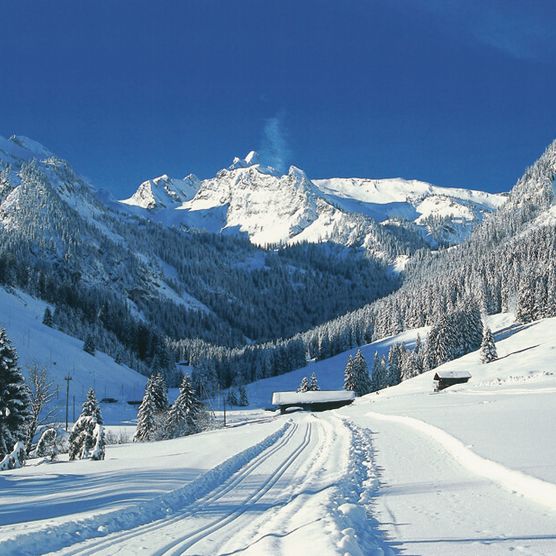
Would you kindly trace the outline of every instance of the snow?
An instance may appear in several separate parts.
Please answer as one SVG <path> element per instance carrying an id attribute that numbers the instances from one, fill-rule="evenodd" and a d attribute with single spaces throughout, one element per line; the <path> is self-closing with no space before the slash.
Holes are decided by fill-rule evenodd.
<path id="1" fill-rule="evenodd" d="M 229 427 L 184 438 L 153 443 L 107 446 L 106 460 L 67 462 L 64 455 L 54 464 L 31 460 L 25 467 L 0 474 L 0 540 L 3 554 L 34 554 L 54 551 L 59 554 L 276 554 L 348 554 L 499 555 L 515 552 L 546 555 L 556 553 L 556 445 L 552 440 L 556 409 L 556 317 L 525 325 L 514 324 L 511 313 L 487 317 L 498 347 L 499 360 L 482 365 L 477 351 L 389 389 L 360 398 L 340 410 L 313 414 L 297 413 L 285 416 L 253 409 L 230 412 Z M 272 391 L 291 397 L 300 379 L 316 370 L 320 386 L 334 391 L 341 387 L 344 364 L 351 350 L 328 360 L 311 363 L 305 368 L 247 386 L 253 407 L 269 404 Z M 361 348 L 371 367 L 372 353 L 384 354 L 392 344 L 403 340 L 410 347 L 427 329 L 407 331 Z M 434 394 L 434 373 L 471 373 L 471 381 Z M 328 391 L 304 393 L 327 398 Z"/>
<path id="2" fill-rule="evenodd" d="M 136 206 L 147 209 L 177 207 L 183 203 L 192 199 L 198 191 L 200 183 L 197 177 L 191 174 L 182 179 L 171 178 L 165 174 L 156 178 L 141 183 L 136 192 L 129 198 L 121 201 L 121 203 L 128 205 Z"/>
<path id="3" fill-rule="evenodd" d="M 497 315 L 487 320 L 495 334 L 499 360 L 482 365 L 477 351 L 397 386 L 357 400 L 355 404 L 338 412 L 358 425 L 372 430 L 376 466 L 381 469 L 380 484 L 375 499 L 375 518 L 382 522 L 384 531 L 400 548 L 421 554 L 504 554 L 514 551 L 536 554 L 553 554 L 556 550 L 556 538 L 553 533 L 556 521 L 556 446 L 553 441 L 556 412 L 556 319 L 546 319 L 526 326 L 510 324 L 510 315 Z M 454 386 L 440 393 L 432 393 L 434 373 L 469 371 L 473 378 L 467 383 Z"/>
<path id="4" fill-rule="evenodd" d="M 19 356 L 19 363 L 26 376 L 30 367 L 36 365 L 47 370 L 49 379 L 53 382 L 56 395 L 57 419 L 61 421 L 65 420 L 65 404 L 66 382 L 63 378 L 69 374 L 72 378 L 70 385 L 70 420 L 73 416 L 73 400 L 75 396 L 75 413 L 79 414 L 82 403 L 85 399 L 88 388 L 92 386 L 95 390 L 99 399 L 111 397 L 120 401 L 114 404 L 102 404 L 103 415 L 106 423 L 118 423 L 136 418 L 136 409 L 128 404 L 127 400 L 137 400 L 142 398 L 146 378 L 128 367 L 118 364 L 109 356 L 99 351 L 93 356 L 83 351 L 83 341 L 42 324 L 43 315 L 47 304 L 17 290 L 8 291 L 0 287 L 0 326 L 4 327 Z"/>
<path id="5" fill-rule="evenodd" d="M 371 179 L 366 178 L 332 178 L 312 180 L 324 192 L 341 198 L 350 199 L 373 205 L 386 205 L 394 203 L 404 203 L 432 196 L 445 197 L 478 203 L 493 210 L 503 205 L 506 199 L 506 195 L 486 193 L 482 191 L 450 187 L 441 187 L 417 180 L 408 180 L 401 178 Z"/>
<path id="6" fill-rule="evenodd" d="M 355 399 L 355 395 L 354 392 L 345 390 L 327 391 L 319 390 L 321 391 L 293 392 L 275 392 L 272 396 L 272 405 L 279 405 L 304 404 L 313 403 L 321 403 L 337 401 L 346 401 Z"/>

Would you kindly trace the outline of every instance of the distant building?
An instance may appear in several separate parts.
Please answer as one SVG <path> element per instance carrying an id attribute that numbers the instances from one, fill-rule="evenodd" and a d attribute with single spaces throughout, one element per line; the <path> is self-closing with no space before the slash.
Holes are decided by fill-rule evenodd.
<path id="1" fill-rule="evenodd" d="M 449 387 L 456 384 L 464 383 L 468 382 L 472 375 L 467 371 L 439 371 L 434 375 L 435 391 L 439 391 Z"/>
<path id="2" fill-rule="evenodd" d="M 299 408 L 310 411 L 323 411 L 338 408 L 352 403 L 355 398 L 355 393 L 352 391 L 341 390 L 337 391 L 322 391 L 292 392 L 274 392 L 272 398 L 272 404 L 280 409 L 281 413 L 285 413 L 288 408 Z"/>

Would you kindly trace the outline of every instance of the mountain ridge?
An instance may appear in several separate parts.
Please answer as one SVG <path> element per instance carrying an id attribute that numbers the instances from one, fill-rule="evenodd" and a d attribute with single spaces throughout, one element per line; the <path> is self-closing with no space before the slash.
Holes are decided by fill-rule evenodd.
<path id="1" fill-rule="evenodd" d="M 255 151 L 251 151 L 243 160 L 236 156 L 231 166 L 217 172 L 215 176 L 197 182 L 198 189 L 190 199 L 180 202 L 177 198 L 171 206 L 164 202 L 150 204 L 143 216 L 173 225 L 179 224 L 212 232 L 233 233 L 245 233 L 257 245 L 268 245 L 285 243 L 331 241 L 350 246 L 361 246 L 377 254 L 384 251 L 377 237 L 377 222 L 387 232 L 393 226 L 404 229 L 411 243 L 421 241 L 433 248 L 457 244 L 467 238 L 474 227 L 506 201 L 506 194 L 493 194 L 475 190 L 435 186 L 426 182 L 396 178 L 385 179 L 349 178 L 310 179 L 302 170 L 292 165 L 284 175 L 263 164 Z M 134 202 L 144 184 L 141 184 L 135 195 L 121 202 L 143 208 L 145 203 Z M 176 215 L 167 209 L 179 211 Z"/>

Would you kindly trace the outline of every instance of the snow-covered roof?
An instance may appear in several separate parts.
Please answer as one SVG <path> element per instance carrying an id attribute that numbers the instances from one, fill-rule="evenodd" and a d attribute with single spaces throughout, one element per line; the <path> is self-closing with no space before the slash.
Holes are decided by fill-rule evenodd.
<path id="1" fill-rule="evenodd" d="M 272 400 L 272 405 L 285 405 L 315 403 L 322 403 L 338 401 L 349 401 L 355 399 L 355 394 L 353 391 L 339 390 L 337 391 L 319 391 L 297 392 L 277 392 L 273 393 Z"/>
<path id="2" fill-rule="evenodd" d="M 463 378 L 471 378 L 471 373 L 468 371 L 444 370 L 446 371 L 437 371 L 435 375 L 435 379 L 439 378 L 442 379 L 448 379 L 452 378 L 456 379 Z"/>

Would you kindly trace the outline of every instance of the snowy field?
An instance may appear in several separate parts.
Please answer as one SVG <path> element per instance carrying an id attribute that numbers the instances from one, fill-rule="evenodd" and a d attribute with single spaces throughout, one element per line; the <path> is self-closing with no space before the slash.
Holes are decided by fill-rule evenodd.
<path id="1" fill-rule="evenodd" d="M 248 386 L 252 408 L 228 412 L 227 428 L 164 442 L 108 446 L 105 462 L 66 462 L 67 455 L 52 464 L 31 460 L 26 467 L 0 474 L 0 554 L 200 554 L 205 555 L 258 554 L 441 555 L 556 554 L 556 319 L 547 319 L 525 326 L 514 325 L 511 314 L 488 318 L 497 342 L 499 360 L 484 366 L 475 352 L 440 367 L 444 370 L 468 370 L 472 380 L 439 393 L 433 393 L 433 371 L 389 389 L 360 398 L 350 407 L 318 414 L 294 413 L 283 416 L 261 409 L 269 405 L 272 391 L 294 389 L 302 377 L 316 371 L 322 388 L 339 389 L 348 353 Z M 418 332 L 425 337 L 426 328 L 365 345 L 362 350 L 370 364 L 375 351 L 384 354 L 395 341 L 413 344 Z"/>

